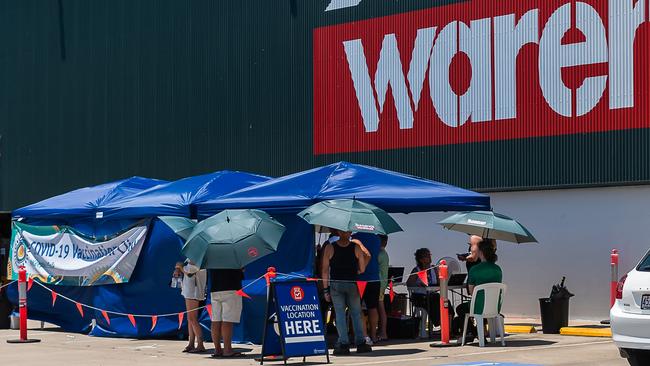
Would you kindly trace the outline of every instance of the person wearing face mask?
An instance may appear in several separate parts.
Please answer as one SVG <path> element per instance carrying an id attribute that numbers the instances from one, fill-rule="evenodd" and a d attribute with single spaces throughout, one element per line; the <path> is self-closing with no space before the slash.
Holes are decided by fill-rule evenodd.
<path id="1" fill-rule="evenodd" d="M 206 297 L 205 293 L 207 277 L 206 271 L 199 268 L 196 264 L 189 260 L 175 264 L 175 275 L 183 274 L 181 290 L 181 294 L 185 299 L 187 313 L 188 335 L 189 333 L 188 345 L 184 348 L 183 352 L 194 353 L 204 352 L 206 350 L 204 344 L 202 331 L 198 319 L 199 311 L 195 310 L 200 306 L 200 302 L 204 301 Z"/>

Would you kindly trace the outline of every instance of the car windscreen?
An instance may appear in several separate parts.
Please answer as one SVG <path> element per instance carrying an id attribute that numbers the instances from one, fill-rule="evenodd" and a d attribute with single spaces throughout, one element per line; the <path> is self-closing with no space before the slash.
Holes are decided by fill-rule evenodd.
<path id="1" fill-rule="evenodd" d="M 638 271 L 650 272 L 650 251 L 640 263 L 637 268 L 637 272 Z"/>

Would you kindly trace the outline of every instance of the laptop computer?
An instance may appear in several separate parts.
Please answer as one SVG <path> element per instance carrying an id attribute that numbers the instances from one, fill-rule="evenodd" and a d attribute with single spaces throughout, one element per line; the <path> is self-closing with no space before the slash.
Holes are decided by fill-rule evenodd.
<path id="1" fill-rule="evenodd" d="M 404 274 L 404 267 L 389 267 L 388 270 L 388 280 L 390 280 L 393 278 L 397 281 L 403 281 L 407 280 L 402 278 Z"/>
<path id="2" fill-rule="evenodd" d="M 463 285 L 467 276 L 467 273 L 459 273 L 451 275 L 448 281 L 448 286 L 458 286 Z"/>

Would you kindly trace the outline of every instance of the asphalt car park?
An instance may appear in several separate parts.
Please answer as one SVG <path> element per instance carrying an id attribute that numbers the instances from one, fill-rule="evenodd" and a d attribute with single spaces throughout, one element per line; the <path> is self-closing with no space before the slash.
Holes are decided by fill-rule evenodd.
<path id="1" fill-rule="evenodd" d="M 606 365 L 610 366 L 627 365 L 626 360 L 620 357 L 617 347 L 610 338 L 562 336 L 536 333 L 508 335 L 506 347 L 489 344 L 481 349 L 476 343 L 462 347 L 432 348 L 429 341 L 390 342 L 374 346 L 372 353 L 357 356 L 354 352 L 348 357 L 330 357 L 332 364 L 354 366 L 391 365 L 492 365 L 496 366 L 525 365 Z M 189 365 L 258 365 L 259 346 L 240 345 L 239 350 L 246 353 L 245 357 L 227 360 L 210 358 L 210 348 L 206 354 L 192 354 L 180 353 L 186 341 L 153 339 L 99 338 L 47 328 L 29 331 L 29 338 L 38 338 L 42 342 L 30 344 L 7 344 L 5 340 L 18 338 L 18 330 L 0 330 L 0 358 L 4 364 L 41 365 L 55 366 L 60 365 Z M 306 358 L 307 365 L 325 364 L 325 357 L 320 356 Z M 288 364 L 302 364 L 302 358 L 289 359 Z M 263 363 L 267 365 L 282 365 L 281 361 Z"/>

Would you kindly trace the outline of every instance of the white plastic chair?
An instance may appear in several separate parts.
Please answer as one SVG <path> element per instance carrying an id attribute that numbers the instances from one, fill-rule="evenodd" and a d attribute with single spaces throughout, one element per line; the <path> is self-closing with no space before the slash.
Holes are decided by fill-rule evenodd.
<path id="1" fill-rule="evenodd" d="M 504 327 L 504 320 L 500 312 L 500 308 L 503 302 L 503 298 L 507 289 L 507 285 L 500 283 L 488 283 L 474 287 L 470 305 L 470 311 L 465 316 L 462 340 L 462 345 L 464 345 L 469 319 L 471 316 L 476 320 L 478 333 L 479 346 L 483 348 L 485 344 L 483 319 L 487 319 L 490 331 L 490 337 L 493 344 L 496 340 L 496 330 L 500 334 L 502 346 L 505 346 Z M 475 305 L 476 297 L 480 290 L 484 292 L 484 306 L 482 314 L 475 313 Z"/>
<path id="2" fill-rule="evenodd" d="M 411 311 L 411 316 L 420 318 L 418 337 L 421 338 L 428 338 L 427 326 L 428 316 L 428 312 L 426 308 L 415 306 L 411 301 L 410 305 Z M 413 296 L 413 288 L 408 288 L 409 296 L 409 301 Z"/>

